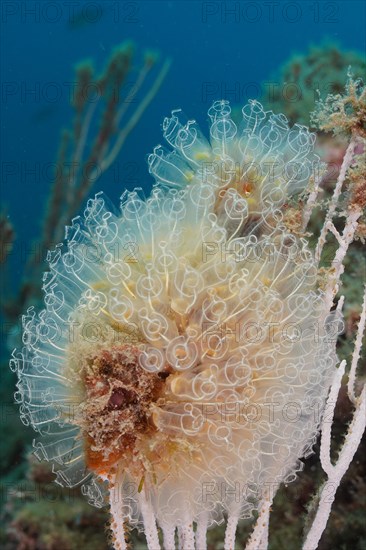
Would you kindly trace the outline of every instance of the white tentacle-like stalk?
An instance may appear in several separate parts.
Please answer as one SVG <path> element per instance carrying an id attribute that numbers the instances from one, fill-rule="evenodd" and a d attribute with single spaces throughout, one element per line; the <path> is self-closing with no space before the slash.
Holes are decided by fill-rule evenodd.
<path id="1" fill-rule="evenodd" d="M 176 529 L 175 526 L 168 525 L 164 524 L 160 525 L 163 533 L 163 546 L 164 550 L 175 550 L 176 546 L 175 541 L 175 533 Z"/>
<path id="2" fill-rule="evenodd" d="M 146 498 L 146 495 L 143 489 L 139 495 L 139 502 L 144 524 L 144 529 L 148 547 L 149 550 L 160 550 L 160 545 L 158 531 L 155 517 L 153 509 L 151 505 Z"/>
<path id="3" fill-rule="evenodd" d="M 195 550 L 195 534 L 193 528 L 193 523 L 189 520 L 178 527 L 179 540 L 180 550 Z"/>
<path id="4" fill-rule="evenodd" d="M 357 334 L 352 357 L 351 367 L 349 372 L 348 385 L 347 387 L 349 399 L 356 405 L 357 399 L 355 393 L 356 371 L 358 362 L 360 357 L 362 344 L 362 340 L 364 335 L 366 322 L 366 283 L 365 285 L 363 303 L 362 310 L 358 326 Z"/>
<path id="5" fill-rule="evenodd" d="M 310 220 L 311 215 L 317 203 L 318 196 L 320 190 L 321 176 L 317 176 L 319 177 L 314 178 L 314 182 L 313 187 L 308 197 L 306 204 L 302 213 L 302 217 L 301 232 L 305 232 Z"/>
<path id="6" fill-rule="evenodd" d="M 244 550 L 266 550 L 268 546 L 268 537 L 269 519 L 272 501 L 271 499 L 265 499 L 262 503 L 259 511 L 259 515 L 253 531 L 247 544 Z"/>
<path id="7" fill-rule="evenodd" d="M 128 550 L 128 545 L 126 541 L 126 536 L 124 526 L 127 519 L 123 513 L 123 505 L 121 492 L 121 488 L 115 476 L 109 483 L 109 498 L 111 519 L 110 523 L 110 527 L 112 534 L 113 543 L 115 550 Z"/>
<path id="8" fill-rule="evenodd" d="M 315 256 L 318 263 L 320 260 L 321 254 L 326 241 L 326 237 L 329 229 L 329 223 L 333 220 L 347 174 L 354 158 L 354 151 L 356 146 L 356 142 L 353 138 L 349 144 L 343 159 L 342 165 L 340 171 L 330 204 L 327 210 L 325 222 L 322 229 L 318 241 Z"/>
<path id="9" fill-rule="evenodd" d="M 224 549 L 227 550 L 234 550 L 235 546 L 236 530 L 237 530 L 238 520 L 238 516 L 234 514 L 232 514 L 228 516 L 225 534 Z"/>
<path id="10" fill-rule="evenodd" d="M 348 249 L 354 238 L 358 225 L 358 221 L 362 213 L 361 209 L 356 208 L 349 213 L 342 234 L 337 231 L 332 222 L 327 222 L 327 227 L 337 239 L 338 247 L 335 257 L 332 262 L 331 267 L 331 272 L 328 279 L 327 284 L 325 298 L 325 304 L 324 308 L 325 312 L 329 312 L 332 306 L 334 297 L 338 291 L 340 279 L 344 271 L 344 262 Z"/>
<path id="11" fill-rule="evenodd" d="M 366 386 L 364 385 L 361 393 L 357 398 L 354 393 L 355 373 L 361 350 L 362 340 L 365 328 L 365 314 L 366 292 L 365 294 L 360 321 L 358 326 L 350 374 L 349 390 L 351 399 L 354 403 L 355 409 L 336 463 L 332 464 L 330 459 L 331 443 L 331 431 L 335 407 L 343 376 L 345 371 L 346 361 L 342 361 L 335 376 L 329 395 L 326 408 L 326 413 L 322 425 L 320 456 L 322 468 L 327 475 L 327 481 L 321 490 L 320 499 L 316 514 L 303 546 L 303 550 L 315 550 L 326 527 L 331 511 L 336 492 L 346 471 L 349 467 L 360 442 L 366 427 Z M 331 495 L 328 489 L 331 488 Z"/>
<path id="12" fill-rule="evenodd" d="M 196 535 L 196 550 L 206 550 L 207 546 L 207 536 L 208 518 L 207 514 L 203 514 L 198 520 L 197 522 Z"/>
<path id="13" fill-rule="evenodd" d="M 336 491 L 340 484 L 342 479 L 350 464 L 359 445 L 366 426 L 366 387 L 364 387 L 362 392 L 357 401 L 352 421 L 348 429 L 343 446 L 336 464 L 330 469 L 328 464 L 323 460 L 322 465 L 327 468 L 328 478 L 327 482 L 322 488 L 318 507 L 315 518 L 307 535 L 305 542 L 303 546 L 303 550 L 316 550 L 321 537 L 326 527 L 330 514 Z M 331 487 L 331 496 L 329 491 L 329 487 Z M 329 446 L 328 440 L 326 445 Z"/>
<path id="14" fill-rule="evenodd" d="M 327 473 L 328 477 L 332 475 L 334 467 L 330 459 L 331 437 L 331 432 L 334 415 L 334 411 L 342 381 L 343 376 L 345 371 L 346 361 L 342 361 L 335 375 L 326 405 L 324 418 L 321 429 L 321 436 L 320 459 L 323 470 Z"/>

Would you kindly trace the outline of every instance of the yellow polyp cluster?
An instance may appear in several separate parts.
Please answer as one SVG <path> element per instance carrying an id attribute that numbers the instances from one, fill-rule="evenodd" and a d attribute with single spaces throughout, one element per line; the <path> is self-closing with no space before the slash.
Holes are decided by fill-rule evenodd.
<path id="1" fill-rule="evenodd" d="M 185 176 L 188 182 L 191 182 L 194 178 L 194 173 L 192 172 L 187 172 L 186 171 Z"/>
<path id="2" fill-rule="evenodd" d="M 195 153 L 195 159 L 198 161 L 209 161 L 211 157 L 211 156 L 208 152 L 202 151 Z"/>

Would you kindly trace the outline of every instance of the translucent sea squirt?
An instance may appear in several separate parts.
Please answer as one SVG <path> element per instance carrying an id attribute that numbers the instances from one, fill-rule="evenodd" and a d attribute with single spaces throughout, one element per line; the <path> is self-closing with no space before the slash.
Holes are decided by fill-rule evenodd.
<path id="1" fill-rule="evenodd" d="M 304 126 L 289 127 L 284 116 L 267 113 L 256 100 L 245 106 L 240 128 L 231 120 L 229 103 L 218 100 L 209 111 L 211 136 L 207 140 L 193 120 L 183 125 L 176 110 L 164 123 L 164 136 L 172 149 L 156 148 L 149 158 L 149 168 L 157 181 L 148 200 L 135 191 L 123 194 L 119 213 L 110 207 L 101 193 L 89 201 L 82 217 L 74 219 L 66 234 L 66 243 L 48 254 L 49 271 L 44 276 L 45 309 L 38 314 L 31 308 L 23 318 L 23 348 L 14 351 L 12 365 L 19 377 L 17 397 L 23 421 L 39 432 L 36 455 L 53 463 L 59 484 L 73 486 L 80 483 L 91 501 L 100 507 L 107 495 L 102 481 L 108 481 L 115 548 L 125 548 L 123 523 L 145 527 L 150 548 L 156 549 L 155 522 L 162 528 L 166 548 L 173 544 L 175 527 L 187 538 L 187 525 L 210 526 L 227 516 L 250 517 L 263 497 L 263 487 L 291 481 L 301 468 L 300 460 L 312 447 L 337 361 L 333 344 L 324 327 L 322 293 L 317 287 L 317 268 L 306 240 L 289 233 L 282 221 L 282 207 L 289 197 L 305 188 L 319 159 L 313 153 L 314 136 Z"/>

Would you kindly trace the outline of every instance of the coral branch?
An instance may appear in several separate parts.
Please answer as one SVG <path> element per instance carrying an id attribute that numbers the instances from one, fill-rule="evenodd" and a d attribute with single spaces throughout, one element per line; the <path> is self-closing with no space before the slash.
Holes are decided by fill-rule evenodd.
<path id="1" fill-rule="evenodd" d="M 320 457 L 322 467 L 329 477 L 334 473 L 334 467 L 331 462 L 330 458 L 331 436 L 331 431 L 334 415 L 335 406 L 341 385 L 343 376 L 345 371 L 346 361 L 342 361 L 335 375 L 333 383 L 330 390 L 329 396 L 327 401 L 325 419 L 322 424 L 321 438 Z"/>
<path id="2" fill-rule="evenodd" d="M 90 191 L 91 187 L 115 161 L 129 135 L 138 123 L 147 108 L 159 90 L 170 67 L 170 60 L 166 60 L 150 88 L 124 127 L 119 130 L 114 144 L 109 151 L 109 142 L 112 135 L 116 130 L 123 116 L 132 103 L 152 66 L 147 61 L 141 70 L 136 83 L 124 100 L 119 110 L 115 110 L 115 103 L 109 105 L 111 122 L 106 129 L 107 133 L 103 136 L 99 133 L 94 150 L 83 166 L 81 162 L 83 146 L 73 160 L 78 171 L 82 165 L 82 171 L 83 178 L 75 189 L 75 179 L 72 180 L 73 198 L 60 220 L 55 231 L 55 243 L 61 239 L 64 226 L 76 215 L 83 201 Z M 83 125 L 80 141 L 83 143 L 90 124 L 90 119 L 96 109 L 96 101 L 90 107 Z"/>
<path id="3" fill-rule="evenodd" d="M 15 234 L 13 226 L 4 212 L 0 212 L 0 264 L 4 264 L 13 247 L 14 239 L 15 241 Z"/>
<path id="4" fill-rule="evenodd" d="M 348 395 L 353 404 L 356 404 L 357 399 L 355 393 L 356 370 L 357 366 L 360 356 L 362 344 L 362 340 L 364 335 L 366 320 L 366 283 L 365 285 L 363 303 L 362 310 L 357 330 L 356 341 L 355 340 L 354 351 L 352 357 L 351 367 L 349 373 L 348 385 L 347 386 L 348 391 Z"/>
<path id="5" fill-rule="evenodd" d="M 362 213 L 361 209 L 356 207 L 349 212 L 342 235 L 340 236 L 338 232 L 336 234 L 339 247 L 338 248 L 334 259 L 332 263 L 330 274 L 327 282 L 324 300 L 325 306 L 325 311 L 330 311 L 333 303 L 333 299 L 337 292 L 338 292 L 340 279 L 344 271 L 344 262 L 349 246 L 353 241 L 358 224 L 358 220 Z"/>
<path id="6" fill-rule="evenodd" d="M 312 212 L 317 203 L 317 199 L 319 194 L 319 187 L 321 180 L 321 176 L 314 178 L 313 188 L 309 192 L 308 199 L 302 213 L 302 217 L 301 232 L 305 232 L 308 226 Z"/>
<path id="7" fill-rule="evenodd" d="M 332 197 L 331 201 L 328 207 L 325 221 L 319 237 L 315 254 L 316 261 L 319 263 L 322 251 L 326 240 L 326 236 L 329 229 L 329 222 L 331 222 L 334 216 L 342 189 L 349 169 L 353 160 L 356 143 L 355 139 L 351 141 L 344 156 L 342 165 Z"/>
<path id="8" fill-rule="evenodd" d="M 125 141 L 140 119 L 142 115 L 158 91 L 170 67 L 170 62 L 168 59 L 164 64 L 148 94 L 144 97 L 134 113 L 124 128 L 119 133 L 116 143 L 108 155 L 103 160 L 100 165 L 100 169 L 102 173 L 110 167 L 115 160 Z"/>
<path id="9" fill-rule="evenodd" d="M 13 302 L 3 307 L 4 313 L 8 318 L 16 318 L 27 306 L 31 300 L 34 302 L 41 298 L 41 287 L 34 282 L 40 280 L 44 269 L 43 261 L 48 250 L 64 240 L 64 229 L 78 213 L 82 204 L 99 178 L 115 161 L 131 132 L 136 126 L 162 85 L 170 66 L 170 60 L 165 61 L 152 82 L 147 79 L 158 58 L 151 53 L 145 54 L 145 58 L 137 73 L 135 81 L 130 89 L 126 85 L 128 76 L 132 73 L 134 51 L 131 43 L 125 43 L 114 50 L 103 73 L 96 78 L 93 63 L 87 62 L 79 64 L 76 69 L 77 84 L 72 103 L 74 114 L 73 129 L 63 131 L 57 159 L 54 183 L 50 192 L 47 208 L 43 223 L 42 234 L 27 267 L 27 277 L 21 282 L 21 288 Z M 127 119 L 127 111 L 133 107 L 135 101 L 139 101 L 134 112 Z M 90 89 L 97 90 L 97 97 L 91 97 Z M 121 120 L 126 117 L 124 125 L 120 128 Z M 88 147 L 91 139 L 92 145 Z"/>
<path id="10" fill-rule="evenodd" d="M 307 535 L 303 548 L 303 550 L 314 550 L 316 549 L 327 524 L 336 492 L 344 475 L 353 459 L 355 453 L 359 445 L 366 426 L 366 387 L 364 386 L 361 394 L 356 401 L 356 406 L 351 423 L 348 429 L 337 463 L 329 470 L 330 457 L 327 461 L 322 461 L 323 469 L 326 465 L 328 477 L 327 483 L 323 487 L 321 491 L 320 500 L 315 518 Z M 330 445 L 330 428 L 322 436 L 323 454 L 329 453 Z M 334 384 L 340 386 L 339 380 L 336 380 Z M 331 495 L 327 489 L 330 486 L 332 489 Z M 335 404 L 328 403 L 334 408 Z"/>
<path id="11" fill-rule="evenodd" d="M 325 101 L 320 101 L 314 117 L 318 122 L 322 130 L 344 135 L 350 136 L 350 142 L 345 154 L 335 189 L 326 214 L 325 222 L 321 231 L 316 250 L 316 258 L 319 263 L 328 231 L 332 232 L 338 245 L 325 286 L 324 303 L 325 314 L 331 310 L 334 298 L 339 288 L 341 278 L 345 270 L 345 261 L 350 245 L 355 239 L 365 203 L 365 159 L 360 153 L 365 150 L 362 139 L 364 135 L 365 91 L 360 82 L 354 82 L 351 77 L 346 87 L 346 95 L 329 96 Z M 366 316 L 366 286 L 353 352 L 347 388 L 349 397 L 354 406 L 352 420 L 348 428 L 336 462 L 331 463 L 331 446 L 332 428 L 336 404 L 346 366 L 346 360 L 342 361 L 335 375 L 328 397 L 326 411 L 321 427 L 320 458 L 322 468 L 327 475 L 327 483 L 321 488 L 318 507 L 314 519 L 308 532 L 303 546 L 304 550 L 315 550 L 326 527 L 336 492 L 346 471 L 349 467 L 360 442 L 366 426 L 366 389 L 365 384 L 358 398 L 355 393 L 357 365 L 360 357 Z M 345 214 L 346 220 L 343 231 L 339 232 L 333 223 L 342 190 L 347 180 L 347 192 Z M 340 314 L 343 310 L 344 296 L 341 296 L 336 309 Z M 330 494 L 329 486 L 332 490 Z"/>

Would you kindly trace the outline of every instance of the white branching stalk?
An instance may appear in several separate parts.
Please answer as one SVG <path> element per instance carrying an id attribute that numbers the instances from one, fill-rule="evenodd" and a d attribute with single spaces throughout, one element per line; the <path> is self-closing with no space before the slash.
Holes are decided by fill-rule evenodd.
<path id="1" fill-rule="evenodd" d="M 330 456 L 331 440 L 331 430 L 334 417 L 334 412 L 335 406 L 341 385 L 343 376 L 345 371 L 346 361 L 342 361 L 337 371 L 331 388 L 329 394 L 325 411 L 324 420 L 322 424 L 322 429 L 320 453 L 321 464 L 323 469 L 329 477 L 333 473 L 334 467 L 331 462 Z"/>
<path id="2" fill-rule="evenodd" d="M 179 550 L 195 550 L 195 536 L 192 522 L 188 521 L 182 525 L 178 527 L 179 541 Z"/>
<path id="3" fill-rule="evenodd" d="M 335 493 L 339 486 L 343 477 L 349 466 L 359 445 L 366 426 L 366 386 L 356 401 L 356 406 L 351 424 L 348 429 L 338 460 L 335 465 L 331 464 L 329 455 L 330 445 L 330 429 L 323 431 L 322 435 L 321 444 L 323 450 L 321 454 L 322 460 L 322 466 L 328 477 L 326 484 L 323 486 L 317 511 L 314 520 L 306 538 L 303 548 L 305 550 L 315 550 L 324 531 L 330 515 L 332 505 L 335 497 Z M 331 391 L 336 387 L 338 391 L 340 387 L 340 377 L 337 377 Z M 335 406 L 335 403 L 328 402 L 329 405 Z M 331 487 L 331 492 L 328 491 L 329 487 Z"/>
<path id="4" fill-rule="evenodd" d="M 328 228 L 336 238 L 338 243 L 338 248 L 334 259 L 332 262 L 331 270 L 327 284 L 325 299 L 325 311 L 329 311 L 331 308 L 333 303 L 333 299 L 339 289 L 339 282 L 344 270 L 344 261 L 349 245 L 353 242 L 355 233 L 358 225 L 358 220 L 362 213 L 361 209 L 355 208 L 348 215 L 342 235 L 338 232 L 330 220 L 326 224 Z"/>
<path id="5" fill-rule="evenodd" d="M 366 321 L 366 282 L 363 301 L 363 305 L 361 314 L 355 343 L 354 352 L 352 358 L 351 366 L 348 379 L 348 385 L 347 387 L 349 399 L 351 400 L 354 405 L 356 405 L 355 386 L 357 365 L 359 360 L 361 351 L 363 334 L 364 334 Z"/>
<path id="6" fill-rule="evenodd" d="M 197 550 L 206 550 L 207 546 L 206 535 L 207 535 L 207 531 L 208 519 L 207 514 L 204 514 L 197 523 L 196 534 L 196 546 Z"/>
<path id="7" fill-rule="evenodd" d="M 233 514 L 229 516 L 227 522 L 225 534 L 225 538 L 224 547 L 225 550 L 234 550 L 235 546 L 235 542 L 236 532 L 238 521 L 238 516 Z"/>
<path id="8" fill-rule="evenodd" d="M 113 545 L 116 550 L 127 550 L 128 546 L 126 540 L 124 526 L 126 519 L 123 513 L 123 505 L 120 488 L 120 484 L 116 481 L 116 475 L 113 480 L 110 481 L 109 486 L 109 496 L 111 520 L 110 527 L 112 534 Z"/>
<path id="9" fill-rule="evenodd" d="M 327 233 L 331 226 L 329 222 L 331 222 L 334 216 L 347 174 L 353 160 L 354 151 L 356 146 L 356 141 L 352 139 L 344 156 L 341 168 L 333 194 L 333 195 L 327 210 L 325 222 L 321 231 L 318 241 L 315 256 L 318 263 L 319 263 L 321 255 L 326 239 Z"/>
<path id="10" fill-rule="evenodd" d="M 175 550 L 176 547 L 175 542 L 175 531 L 176 529 L 170 525 L 165 525 L 164 523 L 161 527 L 163 534 L 163 544 L 164 550 Z"/>
<path id="11" fill-rule="evenodd" d="M 321 176 L 319 176 L 314 178 L 313 188 L 309 194 L 308 199 L 304 208 L 302 215 L 302 219 L 301 232 L 305 232 L 310 220 L 311 215 L 316 205 L 316 202 L 318 198 L 321 180 Z"/>
<path id="12" fill-rule="evenodd" d="M 246 546 L 245 550 L 267 550 L 268 544 L 268 538 L 269 518 L 271 509 L 272 499 L 265 499 L 262 503 L 259 511 L 259 515 L 253 531 L 249 540 Z"/>
<path id="13" fill-rule="evenodd" d="M 160 546 L 158 532 L 155 518 L 153 510 L 149 502 L 147 500 L 143 489 L 139 495 L 140 507 L 142 514 L 144 525 L 146 539 L 149 550 L 160 550 Z"/>
<path id="14" fill-rule="evenodd" d="M 338 369 L 329 394 L 324 420 L 322 426 L 320 457 L 322 467 L 327 476 L 327 481 L 322 488 L 318 508 L 314 520 L 308 533 L 303 548 L 305 550 L 315 550 L 326 527 L 330 514 L 335 495 L 343 477 L 352 462 L 355 453 L 361 441 L 366 425 L 366 386 L 364 385 L 361 394 L 356 398 L 354 389 L 356 369 L 362 346 L 362 339 L 365 327 L 366 293 L 365 289 L 362 312 L 358 327 L 348 384 L 348 395 L 355 407 L 351 423 L 348 428 L 337 462 L 333 465 L 330 458 L 331 444 L 331 429 L 333 421 L 335 407 L 346 365 L 346 361 L 342 361 Z"/>

